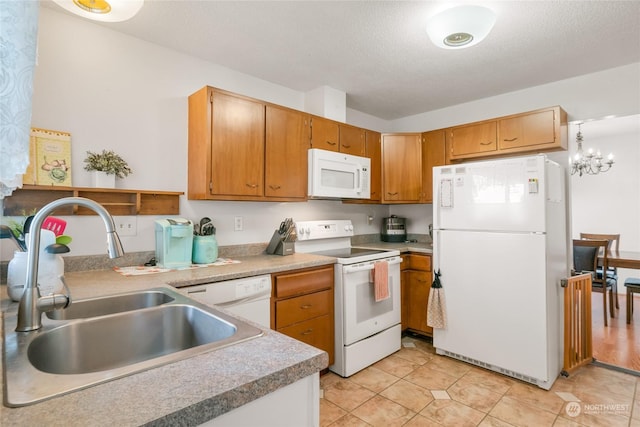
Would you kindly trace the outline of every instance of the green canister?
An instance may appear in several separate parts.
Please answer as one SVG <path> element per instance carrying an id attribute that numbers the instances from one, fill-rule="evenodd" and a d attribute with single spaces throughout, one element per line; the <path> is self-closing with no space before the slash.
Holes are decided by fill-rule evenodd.
<path id="1" fill-rule="evenodd" d="M 194 264 L 207 264 L 215 262 L 218 257 L 218 244 L 215 235 L 197 235 L 193 237 L 193 241 L 192 260 Z"/>

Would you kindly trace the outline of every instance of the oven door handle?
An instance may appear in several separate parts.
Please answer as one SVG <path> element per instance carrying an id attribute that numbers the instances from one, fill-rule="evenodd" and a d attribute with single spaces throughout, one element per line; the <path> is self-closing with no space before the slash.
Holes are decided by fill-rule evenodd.
<path id="1" fill-rule="evenodd" d="M 343 268 L 343 272 L 347 274 L 362 271 L 373 270 L 375 261 L 355 264 L 351 265 L 345 265 Z M 395 257 L 386 259 L 389 265 L 399 264 L 403 261 L 401 257 Z"/>

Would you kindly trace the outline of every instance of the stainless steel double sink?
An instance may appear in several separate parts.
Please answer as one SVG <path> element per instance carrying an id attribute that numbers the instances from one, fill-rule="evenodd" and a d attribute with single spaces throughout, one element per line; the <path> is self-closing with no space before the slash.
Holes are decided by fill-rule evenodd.
<path id="1" fill-rule="evenodd" d="M 4 314 L 4 374 L 5 382 L 4 403 L 8 406 L 23 406 L 169 363 L 175 362 L 209 351 L 241 342 L 262 335 L 262 330 L 222 312 L 186 297 L 168 288 L 156 288 L 143 291 L 75 301 L 66 309 L 43 314 L 43 328 L 34 332 L 15 332 L 15 316 Z"/>

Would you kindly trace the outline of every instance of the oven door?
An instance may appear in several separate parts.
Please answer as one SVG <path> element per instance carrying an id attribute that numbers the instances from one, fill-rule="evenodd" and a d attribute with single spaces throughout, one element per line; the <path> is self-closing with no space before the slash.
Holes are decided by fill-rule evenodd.
<path id="1" fill-rule="evenodd" d="M 389 274 L 388 281 L 390 297 L 379 302 L 375 302 L 374 285 L 370 281 L 371 270 L 373 270 L 375 261 L 371 261 L 343 266 L 341 275 L 342 283 L 342 310 L 344 345 L 348 345 L 375 334 L 399 323 L 401 319 L 400 304 L 400 257 L 385 258 L 389 264 L 388 269 Z"/>

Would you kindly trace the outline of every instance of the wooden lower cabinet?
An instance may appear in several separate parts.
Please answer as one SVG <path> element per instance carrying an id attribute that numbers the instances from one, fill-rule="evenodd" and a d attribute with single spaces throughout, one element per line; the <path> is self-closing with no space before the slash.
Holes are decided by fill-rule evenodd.
<path id="1" fill-rule="evenodd" d="M 327 352 L 329 356 L 329 364 L 334 364 L 334 265 L 324 266 L 290 271 L 272 274 L 273 289 L 271 301 L 271 328 L 279 332 Z"/>
<path id="2" fill-rule="evenodd" d="M 402 329 L 425 335 L 432 336 L 433 329 L 427 325 L 427 307 L 432 281 L 431 254 L 424 254 L 411 253 L 409 254 L 402 254 L 403 262 L 401 266 L 401 273 Z"/>

